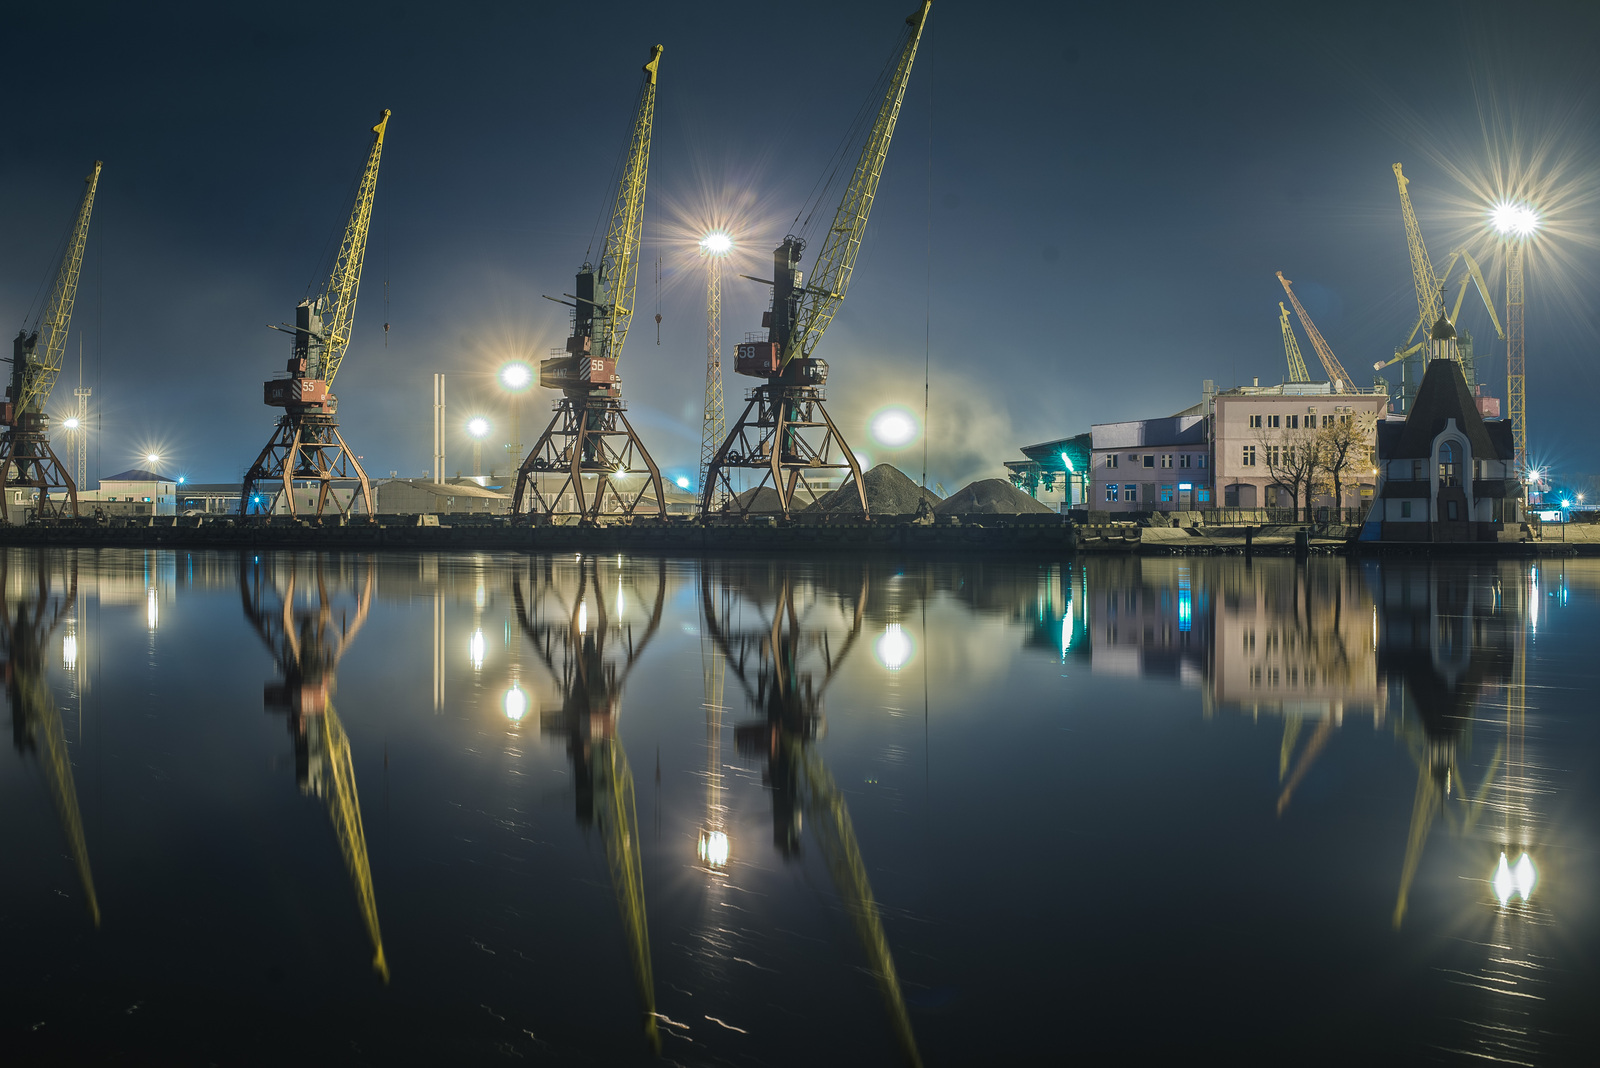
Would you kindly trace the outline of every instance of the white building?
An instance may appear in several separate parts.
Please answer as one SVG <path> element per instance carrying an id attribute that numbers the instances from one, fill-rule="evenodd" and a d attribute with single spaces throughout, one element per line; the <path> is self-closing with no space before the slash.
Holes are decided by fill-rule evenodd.
<path id="1" fill-rule="evenodd" d="M 1087 507 L 1098 512 L 1149 512 L 1215 508 L 1206 416 L 1203 403 L 1171 417 L 1100 424 L 1091 427 L 1091 482 Z"/>
<path id="2" fill-rule="evenodd" d="M 1222 508 L 1297 507 L 1290 488 L 1278 485 L 1269 470 L 1268 449 L 1291 447 L 1344 419 L 1365 419 L 1375 423 L 1384 418 L 1389 399 L 1386 394 L 1370 390 L 1352 390 L 1336 393 L 1328 382 L 1239 387 L 1216 394 L 1214 427 L 1215 473 Z M 1339 507 L 1356 507 L 1372 499 L 1376 481 L 1370 465 L 1359 465 L 1348 473 Z M 1322 503 L 1336 504 L 1325 495 Z"/>

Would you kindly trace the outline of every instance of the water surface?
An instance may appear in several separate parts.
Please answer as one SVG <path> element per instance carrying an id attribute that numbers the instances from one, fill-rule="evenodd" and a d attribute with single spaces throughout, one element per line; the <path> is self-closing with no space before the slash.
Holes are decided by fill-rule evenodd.
<path id="1" fill-rule="evenodd" d="M 962 564 L 501 555 L 351 555 L 5 551 L 5 656 L 13 748 L 0 756 L 1 1039 L 12 1063 L 66 1059 L 174 1063 L 396 1063 L 967 1064 L 990 1058 L 1115 1060 L 1207 1052 L 1248 1060 L 1586 1063 L 1594 1048 L 1597 725 L 1594 714 L 1600 563 L 1374 562 L 1212 559 Z"/>

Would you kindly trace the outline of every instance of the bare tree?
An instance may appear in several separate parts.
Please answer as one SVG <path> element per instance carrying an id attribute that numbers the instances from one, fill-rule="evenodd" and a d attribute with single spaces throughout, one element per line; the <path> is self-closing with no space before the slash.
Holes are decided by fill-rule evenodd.
<path id="1" fill-rule="evenodd" d="M 1319 431 L 1316 440 L 1320 468 L 1330 482 L 1336 509 L 1343 507 L 1343 487 L 1347 476 L 1359 477 L 1359 473 L 1371 467 L 1375 428 L 1370 422 L 1345 414 Z"/>
<path id="2" fill-rule="evenodd" d="M 1260 453 L 1270 476 L 1276 484 L 1290 491 L 1294 509 L 1298 509 L 1303 499 L 1306 517 L 1310 516 L 1311 500 L 1321 468 L 1320 457 L 1316 434 L 1284 429 L 1264 432 L 1257 436 Z"/>

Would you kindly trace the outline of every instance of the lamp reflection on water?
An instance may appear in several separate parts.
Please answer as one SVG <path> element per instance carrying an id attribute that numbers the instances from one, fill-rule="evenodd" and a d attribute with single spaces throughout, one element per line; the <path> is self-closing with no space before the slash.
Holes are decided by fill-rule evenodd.
<path id="1" fill-rule="evenodd" d="M 914 645 L 899 623 L 887 624 L 883 634 L 874 645 L 874 651 L 879 662 L 890 671 L 898 671 L 911 659 Z"/>
<path id="2" fill-rule="evenodd" d="M 728 835 L 721 831 L 702 829 L 699 836 L 698 853 L 701 860 L 707 867 L 715 871 L 719 871 L 726 868 L 729 862 L 730 848 Z"/>
<path id="3" fill-rule="evenodd" d="M 469 656 L 474 670 L 481 670 L 485 657 L 485 638 L 481 627 L 475 629 L 469 640 Z"/>
<path id="4" fill-rule="evenodd" d="M 62 650 L 64 671 L 75 671 L 79 653 L 78 648 L 78 642 L 75 630 L 69 630 L 64 637 Z"/>
<path id="5" fill-rule="evenodd" d="M 528 703 L 527 695 L 514 680 L 504 696 L 503 703 L 504 712 L 507 718 L 514 723 L 519 722 L 526 714 Z"/>
<path id="6" fill-rule="evenodd" d="M 147 597 L 146 614 L 147 628 L 152 631 L 157 629 L 159 614 L 156 588 L 147 586 Z"/>
<path id="7" fill-rule="evenodd" d="M 1514 866 L 1509 863 L 1506 854 L 1502 852 L 1494 875 L 1490 881 L 1501 907 L 1508 906 L 1512 897 L 1518 895 L 1526 904 L 1537 881 L 1537 872 L 1527 852 L 1522 853 Z"/>

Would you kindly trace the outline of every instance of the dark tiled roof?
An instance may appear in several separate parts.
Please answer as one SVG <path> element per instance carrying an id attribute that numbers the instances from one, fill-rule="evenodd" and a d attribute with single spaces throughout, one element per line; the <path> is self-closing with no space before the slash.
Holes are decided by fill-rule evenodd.
<path id="1" fill-rule="evenodd" d="M 1434 359 L 1428 364 L 1415 401 L 1401 432 L 1391 451 L 1379 454 L 1385 459 L 1431 458 L 1434 440 L 1452 418 L 1468 440 L 1473 456 L 1482 459 L 1510 459 L 1509 451 L 1503 453 L 1491 436 L 1467 386 L 1459 363 L 1446 359 Z"/>
<path id="2" fill-rule="evenodd" d="M 100 482 L 174 482 L 173 478 L 142 469 L 131 469 L 121 473 L 100 478 Z"/>

